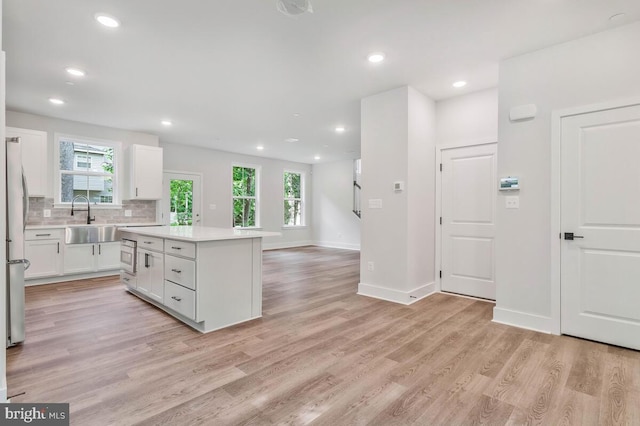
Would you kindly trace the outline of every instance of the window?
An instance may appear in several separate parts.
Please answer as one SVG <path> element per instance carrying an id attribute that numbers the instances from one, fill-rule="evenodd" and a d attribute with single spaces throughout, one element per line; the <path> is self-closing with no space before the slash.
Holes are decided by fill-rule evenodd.
<path id="1" fill-rule="evenodd" d="M 253 167 L 237 166 L 233 166 L 233 227 L 259 227 L 259 199 L 258 195 L 259 181 L 259 168 Z"/>
<path id="2" fill-rule="evenodd" d="M 303 173 L 284 171 L 284 226 L 304 226 L 304 177 Z"/>
<path id="3" fill-rule="evenodd" d="M 117 163 L 120 151 L 118 142 L 96 141 L 74 137 L 58 136 L 57 141 L 57 159 L 56 163 L 57 185 L 56 203 L 71 203 L 76 196 L 86 196 L 91 203 L 105 206 L 118 204 L 116 181 Z"/>

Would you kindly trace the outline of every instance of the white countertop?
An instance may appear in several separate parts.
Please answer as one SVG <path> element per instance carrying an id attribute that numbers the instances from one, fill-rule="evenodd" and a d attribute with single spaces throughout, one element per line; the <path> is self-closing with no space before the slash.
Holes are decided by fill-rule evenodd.
<path id="1" fill-rule="evenodd" d="M 53 229 L 61 229 L 69 227 L 80 227 L 95 226 L 99 227 L 104 226 L 114 226 L 123 228 L 126 227 L 134 227 L 157 226 L 162 226 L 163 224 L 159 222 L 155 222 L 135 223 L 95 223 L 95 222 L 90 225 L 77 223 L 67 224 L 56 224 L 34 225 L 28 225 L 24 228 L 28 230 Z"/>
<path id="2" fill-rule="evenodd" d="M 142 235 L 197 242 L 235 239 L 254 238 L 273 236 L 280 236 L 281 234 L 277 232 L 269 232 L 228 228 L 219 228 L 196 226 L 197 227 L 185 226 L 157 226 L 155 227 L 128 227 L 121 231 Z"/>

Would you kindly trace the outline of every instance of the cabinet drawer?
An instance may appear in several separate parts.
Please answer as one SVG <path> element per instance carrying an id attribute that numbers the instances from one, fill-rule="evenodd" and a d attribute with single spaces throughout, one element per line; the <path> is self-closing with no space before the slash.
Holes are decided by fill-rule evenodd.
<path id="1" fill-rule="evenodd" d="M 165 279 L 189 288 L 195 290 L 195 261 L 181 258 L 165 254 L 165 266 L 164 275 Z"/>
<path id="2" fill-rule="evenodd" d="M 123 284 L 128 287 L 134 289 L 137 287 L 136 280 L 136 276 L 135 276 L 121 270 L 120 275 L 120 279 L 122 283 Z"/>
<path id="3" fill-rule="evenodd" d="M 25 240 L 28 241 L 40 240 L 55 239 L 62 239 L 64 235 L 64 229 L 61 228 L 57 229 L 37 229 L 39 230 L 31 229 L 25 230 Z"/>
<path id="4" fill-rule="evenodd" d="M 191 319 L 195 319 L 195 291 L 186 288 L 168 281 L 164 281 L 164 305 L 178 313 L 179 313 Z"/>
<path id="5" fill-rule="evenodd" d="M 191 258 L 196 258 L 196 252 L 195 243 L 186 242 L 182 241 L 172 240 L 167 239 L 165 243 L 165 253 L 170 254 Z"/>
<path id="6" fill-rule="evenodd" d="M 137 242 L 137 247 L 141 249 L 151 250 L 156 251 L 163 251 L 163 239 L 154 237 L 143 236 L 139 236 Z"/>

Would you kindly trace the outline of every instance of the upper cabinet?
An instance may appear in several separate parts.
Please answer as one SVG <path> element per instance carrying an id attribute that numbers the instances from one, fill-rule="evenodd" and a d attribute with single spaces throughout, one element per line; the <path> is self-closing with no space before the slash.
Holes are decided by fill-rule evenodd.
<path id="1" fill-rule="evenodd" d="M 162 198 L 163 160 L 163 149 L 159 147 L 133 144 L 127 150 L 128 168 L 128 194 L 124 199 L 153 200 L 158 200 Z"/>
<path id="2" fill-rule="evenodd" d="M 30 196 L 35 197 L 43 197 L 47 195 L 47 186 L 49 169 L 48 166 L 48 149 L 47 132 L 18 128 L 6 127 L 6 137 L 21 137 L 22 163 L 27 182 L 28 191 Z"/>

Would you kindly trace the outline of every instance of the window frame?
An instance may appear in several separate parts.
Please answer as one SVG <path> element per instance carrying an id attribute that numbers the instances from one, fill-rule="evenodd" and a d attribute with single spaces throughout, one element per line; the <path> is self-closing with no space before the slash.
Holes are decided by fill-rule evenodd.
<path id="1" fill-rule="evenodd" d="M 281 175 L 282 177 L 282 184 L 281 191 L 282 189 L 283 202 L 281 203 L 282 209 L 281 217 L 283 222 L 282 228 L 287 229 L 304 228 L 307 226 L 306 217 L 306 174 L 303 170 L 288 169 L 284 169 Z M 299 199 L 301 207 L 300 217 L 301 223 L 297 225 L 291 225 L 284 223 L 285 216 L 284 203 L 286 201 L 294 201 Z M 284 190 L 284 177 L 286 173 L 288 173 L 300 175 L 300 198 L 292 197 L 285 197 Z"/>
<path id="2" fill-rule="evenodd" d="M 261 166 L 256 164 L 240 163 L 234 162 L 231 166 L 230 174 L 231 180 L 230 186 L 231 196 L 231 217 L 232 227 L 235 229 L 261 229 L 260 197 L 261 189 Z M 235 167 L 255 169 L 255 181 L 254 185 L 255 189 L 255 196 L 235 196 L 233 193 L 233 172 Z M 236 199 L 244 199 L 255 200 L 255 226 L 236 226 L 234 220 L 234 207 Z"/>
<path id="3" fill-rule="evenodd" d="M 101 139 L 83 136 L 55 133 L 54 135 L 53 170 L 54 194 L 54 208 L 70 208 L 72 202 L 63 202 L 61 199 L 61 191 L 62 175 L 81 176 L 97 176 L 102 177 L 107 176 L 112 178 L 112 203 L 103 203 L 93 202 L 91 206 L 94 209 L 118 209 L 122 208 L 121 190 L 120 186 L 121 182 L 123 158 L 122 149 L 122 143 L 118 141 Z M 97 145 L 109 147 L 113 149 L 113 174 L 88 171 L 64 171 L 60 170 L 60 142 L 70 142 L 88 145 Z M 76 159 L 74 158 L 74 167 L 76 164 Z"/>

